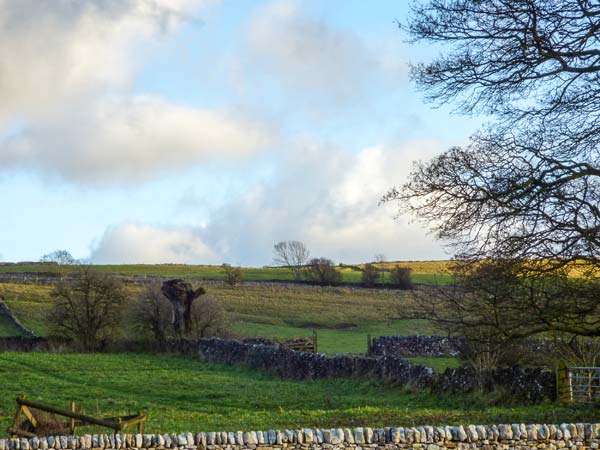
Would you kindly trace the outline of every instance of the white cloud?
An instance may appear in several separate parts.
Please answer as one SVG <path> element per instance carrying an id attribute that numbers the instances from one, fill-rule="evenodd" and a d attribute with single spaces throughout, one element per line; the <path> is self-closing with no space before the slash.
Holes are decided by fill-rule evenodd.
<path id="1" fill-rule="evenodd" d="M 157 96 L 132 95 L 130 84 L 140 63 L 136 50 L 141 45 L 173 31 L 185 20 L 215 0 L 57 0 L 52 2 L 0 0 L 0 146 L 0 167 L 6 171 L 16 167 L 32 168 L 82 183 L 125 182 L 137 181 L 216 158 L 241 157 L 251 154 L 268 144 L 271 132 L 267 127 L 238 113 L 234 114 L 221 109 L 204 109 L 175 104 Z"/>
<path id="2" fill-rule="evenodd" d="M 247 265 L 271 264 L 273 244 L 281 240 L 296 239 L 304 241 L 315 256 L 326 256 L 340 262 L 356 262 L 369 260 L 378 252 L 395 259 L 432 259 L 445 257 L 440 245 L 419 226 L 409 223 L 406 218 L 394 219 L 397 205 L 378 205 L 380 198 L 388 189 L 404 180 L 415 159 L 426 159 L 442 150 L 442 144 L 436 141 L 414 140 L 395 146 L 373 146 L 352 155 L 332 147 L 304 144 L 293 146 L 290 153 L 279 169 L 276 182 L 257 184 L 240 198 L 227 204 L 214 214 L 205 226 L 196 228 L 143 226 L 126 224 L 108 230 L 95 249 L 92 259 L 104 262 L 180 262 L 213 263 L 228 262 Z"/>
<path id="3" fill-rule="evenodd" d="M 335 29 L 324 21 L 308 16 L 301 8 L 299 2 L 288 0 L 276 0 L 260 11 L 251 22 L 249 32 L 250 44 L 258 62 L 264 66 L 268 71 L 280 79 L 293 91 L 301 90 L 302 95 L 310 94 L 336 102 L 343 102 L 360 97 L 372 73 L 376 70 L 379 63 L 370 53 L 358 36 L 349 31 Z"/>
<path id="4" fill-rule="evenodd" d="M 228 205 L 215 215 L 204 232 L 205 240 L 224 260 L 237 259 L 247 264 L 268 264 L 272 258 L 271 250 L 274 243 L 280 240 L 297 239 L 304 241 L 316 256 L 325 256 L 344 262 L 369 260 L 376 253 L 385 253 L 389 258 L 406 259 L 439 258 L 444 256 L 440 245 L 419 226 L 408 222 L 407 218 L 394 219 L 398 205 L 378 205 L 381 196 L 391 187 L 404 181 L 415 159 L 426 159 L 443 150 L 441 142 L 430 140 L 414 140 L 395 146 L 376 146 L 351 154 L 329 147 L 305 145 L 296 146 L 280 170 L 278 182 L 258 186 L 238 201 Z"/>
<path id="5" fill-rule="evenodd" d="M 168 32 L 177 26 L 185 16 L 198 9 L 200 2 L 189 0 L 87 0 L 83 1 L 55 0 L 51 2 L 34 0 L 0 0 L 0 98 L 0 126 L 3 118 L 14 116 L 37 117 L 84 95 L 97 94 L 106 89 L 125 86 L 130 80 L 134 68 L 132 50 L 137 44 L 158 34 Z"/>
<path id="6" fill-rule="evenodd" d="M 185 227 L 156 226 L 130 223 L 120 224 L 120 225 L 108 228 L 102 237 L 93 248 L 91 258 L 92 262 L 97 264 L 108 263 L 134 264 L 139 263 L 179 263 L 183 264 L 216 263 L 215 255 L 202 240 L 197 229 Z"/>
<path id="7" fill-rule="evenodd" d="M 176 105 L 159 98 L 147 96 L 129 98 L 103 99 L 97 102 L 84 105 L 77 116 L 71 117 L 70 112 L 56 116 L 49 120 L 31 125 L 17 135 L 0 142 L 0 166 L 5 167 L 20 166 L 40 168 L 57 173 L 65 178 L 82 182 L 139 181 L 157 174 L 179 169 L 217 157 L 240 157 L 253 153 L 269 142 L 269 132 L 266 128 L 247 118 L 227 112 L 194 108 Z"/>

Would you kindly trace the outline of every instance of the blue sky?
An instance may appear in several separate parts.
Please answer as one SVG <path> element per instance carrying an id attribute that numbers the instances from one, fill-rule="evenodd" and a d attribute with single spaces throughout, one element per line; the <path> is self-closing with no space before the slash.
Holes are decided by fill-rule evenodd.
<path id="1" fill-rule="evenodd" d="M 403 216 L 394 219 L 397 205 L 377 205 L 385 190 L 404 181 L 415 159 L 427 159 L 453 145 L 462 145 L 481 123 L 477 120 L 451 114 L 451 108 L 432 108 L 408 79 L 407 63 L 430 59 L 438 50 L 419 45 L 408 45 L 394 21 L 406 19 L 407 3 L 394 1 L 114 0 L 54 1 L 41 8 L 36 0 L 0 0 L 0 125 L 0 181 L 2 212 L 0 223 L 0 261 L 34 260 L 54 249 L 68 249 L 74 256 L 100 263 L 152 263 L 163 262 L 259 265 L 271 263 L 273 243 L 286 239 L 304 240 L 314 256 L 326 256 L 342 262 L 365 261 L 382 252 L 390 260 L 446 258 L 445 250 L 414 219 Z"/>

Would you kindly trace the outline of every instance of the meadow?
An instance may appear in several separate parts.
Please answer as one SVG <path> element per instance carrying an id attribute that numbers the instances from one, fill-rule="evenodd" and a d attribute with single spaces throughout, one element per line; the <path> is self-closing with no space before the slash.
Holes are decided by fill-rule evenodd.
<path id="1" fill-rule="evenodd" d="M 410 300 L 410 293 L 405 291 L 376 289 L 370 290 L 341 287 L 322 287 L 258 285 L 232 286 L 219 285 L 207 287 L 208 294 L 220 300 L 224 306 L 233 336 L 244 337 L 261 337 L 283 339 L 312 335 L 313 331 L 317 332 L 319 351 L 330 354 L 341 353 L 366 353 L 368 336 L 402 334 L 432 334 L 437 331 L 426 321 L 399 319 L 403 305 Z M 52 284 L 33 284 L 1 283 L 0 296 L 24 325 L 43 337 L 50 332 L 46 317 L 52 306 Z M 455 366 L 457 362 L 452 358 L 432 359 L 431 365 L 440 369 Z M 128 285 L 130 296 L 134 300 L 143 288 L 138 285 Z M 133 337 L 125 333 L 124 338 Z"/>
<path id="2" fill-rule="evenodd" d="M 221 266 L 199 265 L 167 264 L 150 265 L 140 264 L 132 265 L 94 265 L 95 269 L 101 272 L 115 274 L 123 276 L 140 276 L 178 278 L 221 280 L 225 277 Z M 431 284 L 445 284 L 451 281 L 449 273 L 450 261 L 405 261 L 401 262 L 389 262 L 375 264 L 382 268 L 388 269 L 397 265 L 401 267 L 408 267 L 412 269 L 412 279 L 414 283 Z M 0 274 L 26 273 L 39 274 L 66 275 L 73 267 L 54 264 L 34 263 L 19 263 L 17 264 L 0 264 Z M 289 269 L 278 267 L 242 267 L 244 281 L 289 281 L 294 279 L 293 274 Z M 358 265 L 343 265 L 338 267 L 342 275 L 342 281 L 346 283 L 361 283 L 361 271 L 356 269 L 363 265 Z M 389 282 L 389 274 L 384 274 L 383 282 Z"/>
<path id="3" fill-rule="evenodd" d="M 5 429 L 13 418 L 16 395 L 24 392 L 29 399 L 66 407 L 69 401 L 75 399 L 81 412 L 101 416 L 145 412 L 149 417 L 145 432 L 220 431 L 349 426 L 408 426 L 446 424 L 531 422 L 536 423 L 593 422 L 598 416 L 592 405 L 567 406 L 546 404 L 526 406 L 511 402 L 500 395 L 435 395 L 379 382 L 348 379 L 308 381 L 281 380 L 266 374 L 239 368 L 206 363 L 188 358 L 142 354 L 70 354 L 0 353 L 0 392 L 5 393 L 0 398 L 0 429 Z"/>
<path id="4" fill-rule="evenodd" d="M 552 403 L 533 405 L 520 404 L 502 392 L 487 394 L 437 394 L 373 380 L 341 379 L 306 381 L 283 380 L 265 373 L 170 355 L 136 354 L 53 354 L 0 352 L 0 392 L 6 393 L 0 400 L 0 429 L 7 427 L 13 416 L 16 396 L 23 393 L 30 399 L 66 407 L 71 400 L 76 400 L 81 412 L 100 416 L 148 412 L 147 432 L 165 432 L 349 426 L 408 426 L 430 424 L 596 421 L 598 412 L 592 405 L 569 406 Z M 222 302 L 233 337 L 263 337 L 280 339 L 317 334 L 319 351 L 330 354 L 366 352 L 368 336 L 400 334 L 433 334 L 437 331 L 429 322 L 401 319 L 402 311 L 411 300 L 411 292 L 389 289 L 358 289 L 352 286 L 322 287 L 269 284 L 217 285 L 206 283 L 207 293 Z M 51 333 L 46 317 L 53 304 L 51 284 L 17 283 L 0 283 L 0 295 L 23 324 L 42 337 Z M 138 275 L 188 278 L 196 285 L 223 276 L 220 268 L 205 266 L 97 266 L 98 270 L 123 275 Z M 250 280 L 290 279 L 289 271 L 274 268 L 254 269 L 246 268 L 244 276 Z M 430 366 L 439 371 L 460 365 L 457 358 L 413 357 L 412 362 Z M 447 277 L 444 267 L 431 262 L 419 267 L 422 277 Z M 21 272 L 41 273 L 65 268 L 49 265 L 15 266 L 0 269 L 19 267 Z M 18 334 L 12 324 L 0 316 L 0 337 Z M 144 286 L 127 283 L 130 301 L 138 297 Z M 345 280 L 359 280 L 360 272 L 343 267 Z M 136 337 L 127 326 L 122 326 L 122 338 Z"/>

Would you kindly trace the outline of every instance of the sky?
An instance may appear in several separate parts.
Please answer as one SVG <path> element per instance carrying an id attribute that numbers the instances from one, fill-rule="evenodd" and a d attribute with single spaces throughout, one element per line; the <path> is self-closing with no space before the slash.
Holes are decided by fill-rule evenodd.
<path id="1" fill-rule="evenodd" d="M 398 204 L 378 204 L 385 191 L 404 182 L 415 160 L 427 160 L 451 146 L 464 144 L 481 123 L 477 119 L 454 115 L 451 107 L 426 104 L 409 77 L 407 64 L 430 60 L 441 51 L 422 44 L 408 44 L 396 21 L 406 21 L 409 2 L 346 0 L 53 0 L 0 0 L 0 261 L 35 261 L 55 248 L 68 250 L 77 258 L 99 264 L 156 263 L 271 265 L 273 244 L 282 240 L 303 240 L 313 255 L 347 263 L 369 261 L 381 253 L 389 260 L 447 259 L 448 251 L 415 218 L 398 214 Z"/>

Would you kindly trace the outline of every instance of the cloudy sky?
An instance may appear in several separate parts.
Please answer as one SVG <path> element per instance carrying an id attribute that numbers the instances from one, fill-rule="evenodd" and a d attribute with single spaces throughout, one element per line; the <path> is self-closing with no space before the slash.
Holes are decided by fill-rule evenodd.
<path id="1" fill-rule="evenodd" d="M 67 249 L 76 257 L 99 263 L 192 263 L 262 265 L 272 263 L 272 245 L 279 240 L 295 239 L 305 241 L 314 256 L 327 256 L 338 262 L 363 262 L 382 252 L 390 260 L 436 259 L 448 256 L 441 245 L 410 217 L 396 217 L 395 205 L 378 206 L 378 199 L 391 187 L 404 182 L 414 160 L 426 159 L 452 145 L 462 144 L 479 125 L 475 120 L 453 115 L 451 109 L 428 106 L 408 79 L 407 63 L 430 59 L 438 50 L 422 46 L 409 46 L 394 21 L 406 19 L 408 2 L 348 0 L 17 0 L 0 0 L 0 261 L 36 260 L 53 249 Z"/>

